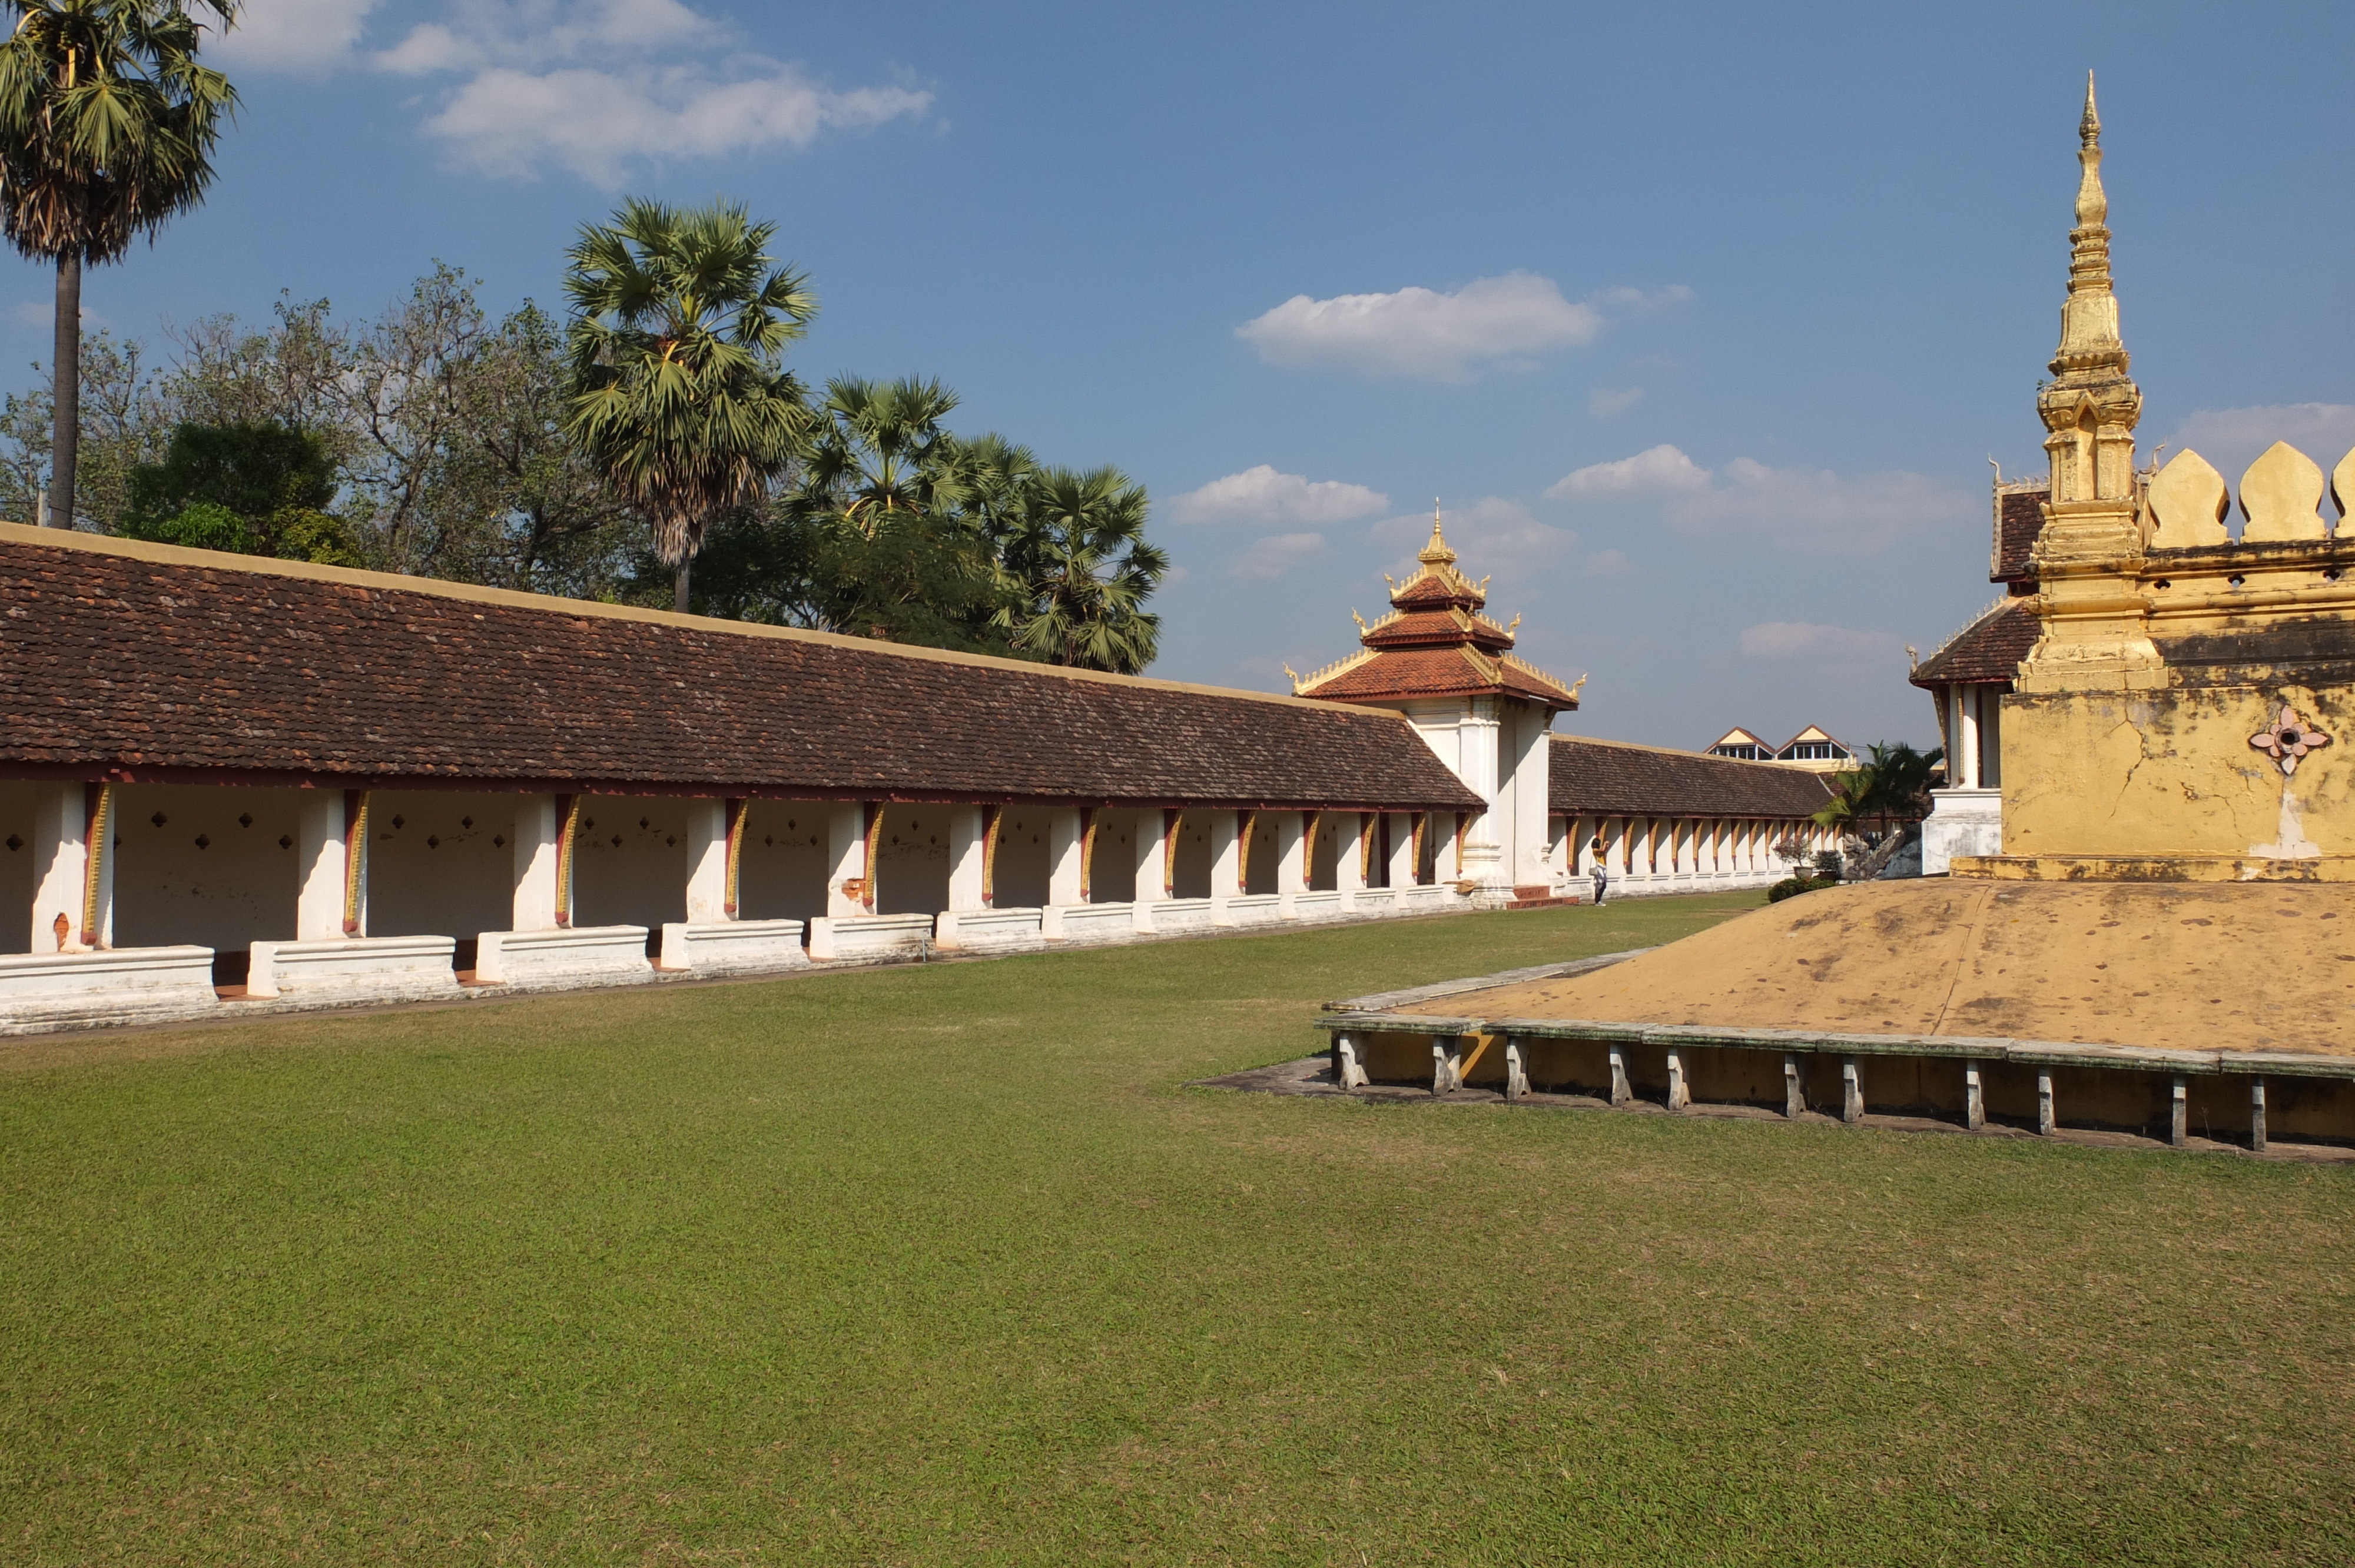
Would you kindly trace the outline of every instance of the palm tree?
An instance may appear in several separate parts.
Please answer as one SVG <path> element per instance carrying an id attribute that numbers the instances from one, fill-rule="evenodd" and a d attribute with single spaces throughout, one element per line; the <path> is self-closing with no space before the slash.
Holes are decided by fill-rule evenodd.
<path id="1" fill-rule="evenodd" d="M 192 16 L 190 0 L 6 0 L 16 25 L 0 49 L 0 227 L 21 253 L 56 267 L 50 515 L 59 527 L 73 526 L 79 446 L 81 274 L 85 266 L 120 260 L 134 238 L 197 204 L 214 176 L 210 158 L 224 117 L 240 102 L 227 77 L 197 62 L 205 26 Z M 227 29 L 235 24 L 238 0 L 192 0 Z"/>
<path id="2" fill-rule="evenodd" d="M 813 608 L 822 625 L 850 634 L 942 647 L 1005 652 L 1005 641 L 989 629 L 1010 594 L 998 565 L 987 520 L 1004 510 L 1003 442 L 963 442 L 942 423 L 957 404 L 954 394 L 938 382 L 911 378 L 881 384 L 843 376 L 830 382 L 799 485 L 786 510 L 808 544 Z"/>
<path id="3" fill-rule="evenodd" d="M 568 429 L 650 524 L 656 556 L 675 572 L 674 608 L 688 609 L 691 562 L 715 516 L 761 501 L 791 468 L 810 419 L 802 386 L 781 364 L 784 350 L 803 334 L 817 306 L 805 277 L 767 254 L 776 225 L 751 222 L 744 207 L 725 202 L 687 210 L 631 197 L 608 227 L 586 226 L 568 256 L 567 291 L 572 305 Z"/>
<path id="4" fill-rule="evenodd" d="M 1084 473 L 1060 468 L 1040 469 L 1028 478 L 1018 524 L 1003 546 L 1004 567 L 1018 585 L 1024 605 L 999 617 L 1017 651 L 1050 662 L 1134 674 L 1149 665 L 1156 652 L 1160 617 L 1142 608 L 1169 567 L 1168 555 L 1143 538 L 1148 506 L 1146 490 L 1109 465 Z"/>
<path id="5" fill-rule="evenodd" d="M 1917 752 L 1909 743 L 1873 743 L 1864 762 L 1834 777 L 1835 797 L 1813 816 L 1817 824 L 1856 832 L 1868 821 L 1917 821 L 1929 813 L 1928 793 L 1935 765 L 1943 759 L 1943 751 Z"/>

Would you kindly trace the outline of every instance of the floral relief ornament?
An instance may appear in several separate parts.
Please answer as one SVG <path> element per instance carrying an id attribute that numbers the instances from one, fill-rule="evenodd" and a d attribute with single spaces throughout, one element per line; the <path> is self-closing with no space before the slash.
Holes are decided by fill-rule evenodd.
<path id="1" fill-rule="evenodd" d="M 2331 745 L 2332 737 L 2302 719 L 2293 706 L 2284 703 L 2279 708 L 2277 716 L 2267 728 L 2249 737 L 2251 747 L 2266 752 L 2279 766 L 2285 776 L 2294 776 L 2298 761 L 2311 752 Z"/>

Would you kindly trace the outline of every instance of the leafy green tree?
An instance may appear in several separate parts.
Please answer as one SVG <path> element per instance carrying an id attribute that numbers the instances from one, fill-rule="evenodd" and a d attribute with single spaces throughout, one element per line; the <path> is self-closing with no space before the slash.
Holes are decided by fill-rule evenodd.
<path id="1" fill-rule="evenodd" d="M 996 544 L 974 505 L 993 476 L 980 467 L 974 449 L 948 431 L 943 420 L 956 406 L 955 395 L 939 383 L 911 378 L 882 383 L 840 376 L 830 383 L 805 461 L 802 482 L 786 503 L 787 525 L 805 535 L 801 556 L 810 577 L 804 596 L 813 624 L 849 634 L 969 651 L 1007 652 L 1007 638 L 994 624 L 1012 601 L 1012 587 L 999 568 Z"/>
<path id="2" fill-rule="evenodd" d="M 327 511 L 338 490 L 336 466 L 320 437 L 268 421 L 219 428 L 184 422 L 174 430 L 162 461 L 134 470 L 121 532 L 130 536 L 195 546 L 352 566 L 364 564 L 341 519 Z"/>
<path id="3" fill-rule="evenodd" d="M 227 78 L 197 61 L 204 29 L 182 0 L 6 0 L 16 24 L 0 48 L 0 228 L 21 253 L 56 267 L 51 462 L 52 514 L 61 526 L 74 526 L 79 466 L 81 275 L 85 266 L 120 260 L 132 240 L 199 202 L 212 177 L 211 156 L 224 118 L 239 101 Z M 235 23 L 236 0 L 195 0 L 226 28 Z"/>
<path id="4" fill-rule="evenodd" d="M 1867 822 L 1917 821 L 1930 812 L 1929 789 L 1943 751 L 1918 752 L 1908 743 L 1873 743 L 1862 763 L 1833 777 L 1834 798 L 1814 815 L 1817 824 L 1859 832 Z"/>
<path id="5" fill-rule="evenodd" d="M 569 338 L 573 383 L 567 427 L 624 497 L 647 519 L 656 556 L 676 572 L 674 607 L 688 609 L 691 565 L 709 526 L 722 514 L 759 503 L 789 471 L 810 420 L 803 387 L 781 362 L 787 347 L 803 334 L 817 306 L 803 275 L 767 254 L 776 226 L 751 222 L 743 207 L 724 202 L 686 211 L 632 197 L 607 227 L 586 226 L 569 255 L 566 289 L 574 312 Z"/>
<path id="6" fill-rule="evenodd" d="M 1020 510 L 1002 546 L 1002 567 L 1021 597 L 996 620 L 1018 652 L 1050 662 L 1124 673 L 1140 673 L 1156 655 L 1160 618 L 1144 607 L 1170 565 L 1167 553 L 1144 538 L 1148 504 L 1146 490 L 1114 467 L 1082 472 L 1061 468 L 1036 469 L 1020 485 Z"/>

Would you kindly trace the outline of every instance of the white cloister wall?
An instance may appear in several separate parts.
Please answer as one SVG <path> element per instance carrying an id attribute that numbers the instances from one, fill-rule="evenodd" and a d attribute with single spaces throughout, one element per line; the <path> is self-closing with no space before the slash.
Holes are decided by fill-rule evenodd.
<path id="1" fill-rule="evenodd" d="M 37 786 L 27 781 L 0 780 L 0 952 L 28 952 L 36 950 L 31 930 L 31 907 L 35 887 L 35 823 Z"/>
<path id="2" fill-rule="evenodd" d="M 292 938 L 296 928 L 299 815 L 309 791 L 286 789 L 128 785 L 116 790 L 113 946 L 123 948 L 189 945 L 208 947 L 224 955 L 242 953 L 251 941 Z"/>
<path id="3" fill-rule="evenodd" d="M 484 931 L 507 928 L 512 919 L 515 795 L 425 791 L 378 791 L 370 797 L 368 823 L 367 932 L 368 936 L 449 935 L 464 939 Z"/>
<path id="4" fill-rule="evenodd" d="M 822 803 L 762 800 L 749 803 L 739 866 L 739 918 L 750 920 L 811 919 L 826 914 L 826 815 L 831 807 Z"/>

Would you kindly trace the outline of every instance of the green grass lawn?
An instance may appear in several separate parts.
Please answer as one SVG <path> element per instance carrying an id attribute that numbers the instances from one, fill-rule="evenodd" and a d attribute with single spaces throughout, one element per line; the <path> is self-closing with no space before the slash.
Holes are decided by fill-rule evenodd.
<path id="1" fill-rule="evenodd" d="M 1719 896 L 917 968 L 0 1046 L 0 1561 L 27 1563 L 250 1562 L 672 1563 L 2342 1563 L 2354 1559 L 2352 1173 L 2334 1168 L 1754 1121 L 1284 1097 L 1184 1088 L 1188 1080 L 1305 1053 L 1316 1001 L 1669 939 L 1756 900 Z"/>

